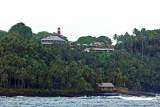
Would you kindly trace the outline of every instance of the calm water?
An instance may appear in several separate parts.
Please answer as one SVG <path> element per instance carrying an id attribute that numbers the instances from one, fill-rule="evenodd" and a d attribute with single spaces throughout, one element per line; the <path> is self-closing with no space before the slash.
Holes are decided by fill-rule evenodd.
<path id="1" fill-rule="evenodd" d="M 160 97 L 129 97 L 115 96 L 97 97 L 28 97 L 18 96 L 16 97 L 0 97 L 0 107 L 160 107 Z"/>

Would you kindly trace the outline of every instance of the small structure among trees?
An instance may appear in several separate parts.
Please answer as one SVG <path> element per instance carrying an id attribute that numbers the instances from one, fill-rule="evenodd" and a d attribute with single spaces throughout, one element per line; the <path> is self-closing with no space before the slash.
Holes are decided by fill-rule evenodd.
<path id="1" fill-rule="evenodd" d="M 114 85 L 111 83 L 99 83 L 101 84 L 97 84 L 97 91 L 114 91 Z"/>
<path id="2" fill-rule="evenodd" d="M 65 40 L 57 36 L 51 36 L 41 39 L 41 44 L 62 44 L 66 41 Z"/>

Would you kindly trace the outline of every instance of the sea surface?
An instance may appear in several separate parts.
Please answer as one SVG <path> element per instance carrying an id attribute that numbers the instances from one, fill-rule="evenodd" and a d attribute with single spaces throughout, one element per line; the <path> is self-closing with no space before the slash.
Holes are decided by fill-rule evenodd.
<path id="1" fill-rule="evenodd" d="M 144 97 L 126 96 L 95 96 L 85 97 L 87 96 L 81 97 L 26 97 L 22 96 L 12 97 L 7 97 L 1 96 L 0 99 L 0 107 L 160 107 L 160 97 Z"/>

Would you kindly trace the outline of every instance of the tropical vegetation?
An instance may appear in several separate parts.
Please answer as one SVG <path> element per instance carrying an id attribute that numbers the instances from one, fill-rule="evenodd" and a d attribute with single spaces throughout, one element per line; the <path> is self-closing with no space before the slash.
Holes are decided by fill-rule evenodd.
<path id="1" fill-rule="evenodd" d="M 139 30 L 135 28 L 133 31 L 133 34 L 126 33 L 123 35 L 119 35 L 115 34 L 114 39 L 118 42 L 115 46 L 115 51 L 111 53 L 101 52 L 84 52 L 84 46 L 75 44 L 71 47 L 69 43 L 63 44 L 42 45 L 40 42 L 40 39 L 51 33 L 47 32 L 40 32 L 36 34 L 33 33 L 31 28 L 27 26 L 23 23 L 14 24 L 8 32 L 0 31 L 0 88 L 7 89 L 16 89 L 20 88 L 25 89 L 41 89 L 76 90 L 93 90 L 96 86 L 97 83 L 106 82 L 111 82 L 117 87 L 125 87 L 133 91 L 145 91 L 160 92 L 160 68 L 159 64 L 160 58 L 160 51 L 159 47 L 160 43 L 160 30 L 147 30 L 143 29 Z M 106 42 L 104 38 L 107 38 L 109 44 L 111 43 L 110 38 L 101 36 L 96 39 L 90 36 L 86 37 L 81 37 L 75 42 L 83 44 L 97 41 L 100 42 Z"/>

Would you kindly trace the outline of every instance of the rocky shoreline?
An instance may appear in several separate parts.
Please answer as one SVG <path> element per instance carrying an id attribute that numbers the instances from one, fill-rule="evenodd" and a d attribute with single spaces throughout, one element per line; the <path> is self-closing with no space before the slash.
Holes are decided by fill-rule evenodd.
<path id="1" fill-rule="evenodd" d="M 37 97 L 35 96 L 44 97 L 74 97 L 89 96 L 121 96 L 119 95 L 128 96 L 142 96 L 151 97 L 155 97 L 156 95 L 155 93 L 143 92 L 124 92 L 126 93 L 122 92 L 104 92 L 88 91 L 74 91 L 58 90 L 43 90 L 31 89 L 25 90 L 27 89 L 0 89 L 0 96 L 14 97 L 15 96 L 28 96 Z"/>

